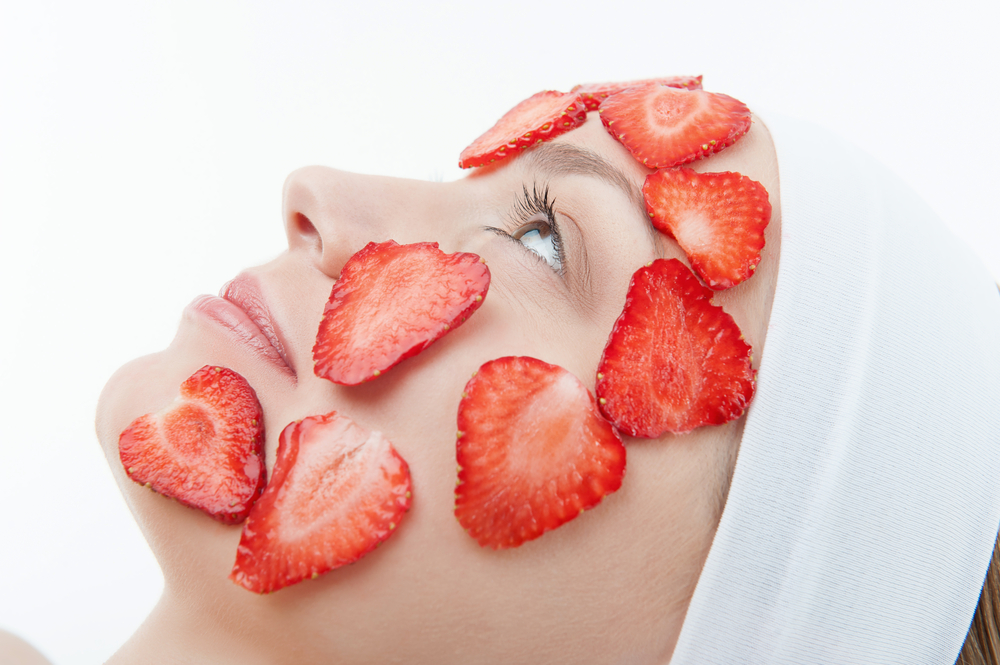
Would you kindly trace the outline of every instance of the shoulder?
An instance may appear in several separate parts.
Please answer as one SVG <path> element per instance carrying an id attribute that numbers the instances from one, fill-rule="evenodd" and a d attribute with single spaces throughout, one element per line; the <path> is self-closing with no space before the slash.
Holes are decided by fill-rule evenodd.
<path id="1" fill-rule="evenodd" d="M 4 663 L 11 665 L 50 665 L 50 661 L 32 646 L 21 638 L 0 628 L 0 654 Z"/>

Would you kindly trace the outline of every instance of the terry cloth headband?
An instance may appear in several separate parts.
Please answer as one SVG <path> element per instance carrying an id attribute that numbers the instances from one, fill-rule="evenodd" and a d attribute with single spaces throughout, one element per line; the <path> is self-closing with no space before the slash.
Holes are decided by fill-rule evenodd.
<path id="1" fill-rule="evenodd" d="M 747 420 L 728 501 L 675 650 L 671 665 L 758 663 L 847 663 L 954 664 L 968 630 L 1000 524 L 1000 297 L 994 278 L 913 192 L 857 148 L 807 123 L 769 114 L 765 117 L 779 157 L 782 237 L 776 291 L 754 399 Z"/>

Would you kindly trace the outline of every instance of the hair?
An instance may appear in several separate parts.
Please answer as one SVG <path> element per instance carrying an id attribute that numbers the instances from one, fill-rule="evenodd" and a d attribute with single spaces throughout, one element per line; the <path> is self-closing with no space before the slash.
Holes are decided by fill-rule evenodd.
<path id="1" fill-rule="evenodd" d="M 1000 628 L 997 623 L 1000 618 L 1000 540 L 994 548 L 977 607 L 964 644 L 955 665 L 1000 665 Z"/>
<path id="2" fill-rule="evenodd" d="M 997 622 L 1000 617 L 1000 538 L 994 548 L 977 607 L 964 644 L 955 665 L 1000 665 L 1000 629 Z M 997 286 L 1000 292 L 1000 282 Z"/>

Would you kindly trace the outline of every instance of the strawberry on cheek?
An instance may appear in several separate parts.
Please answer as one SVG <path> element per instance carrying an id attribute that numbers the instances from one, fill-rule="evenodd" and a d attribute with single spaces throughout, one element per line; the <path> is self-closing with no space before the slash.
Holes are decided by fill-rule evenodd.
<path id="1" fill-rule="evenodd" d="M 483 259 L 472 253 L 444 254 L 435 242 L 400 245 L 391 240 L 383 243 L 369 243 L 345 264 L 328 300 L 313 351 L 316 374 L 340 385 L 354 385 L 376 379 L 403 359 L 418 354 L 438 339 L 461 326 L 481 305 L 489 289 L 490 273 Z"/>

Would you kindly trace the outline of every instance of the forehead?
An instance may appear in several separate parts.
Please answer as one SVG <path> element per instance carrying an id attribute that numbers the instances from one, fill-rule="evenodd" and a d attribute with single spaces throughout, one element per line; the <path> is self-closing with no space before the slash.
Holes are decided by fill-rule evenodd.
<path id="1" fill-rule="evenodd" d="M 633 159 L 624 147 L 606 133 L 599 119 L 592 112 L 587 122 L 581 127 L 550 142 L 540 144 L 525 156 L 525 160 L 529 165 L 561 174 L 593 175 L 621 189 L 628 195 L 635 195 L 647 174 L 652 172 Z"/>
<path id="2" fill-rule="evenodd" d="M 572 176 L 577 175 L 597 178 L 616 188 L 636 202 L 641 215 L 646 216 L 642 203 L 641 188 L 645 178 L 651 171 L 633 159 L 629 152 L 606 132 L 597 113 L 591 112 L 583 125 L 550 141 L 537 144 L 516 157 L 473 170 L 468 177 L 472 179 L 505 169 L 534 171 L 550 177 Z"/>
<path id="3" fill-rule="evenodd" d="M 632 200 L 641 217 L 646 218 L 641 190 L 645 177 L 652 172 L 634 159 L 626 149 L 606 132 L 597 113 L 591 112 L 582 126 L 561 136 L 550 142 L 540 144 L 523 156 L 524 166 L 555 176 L 581 175 L 596 178 L 615 188 Z"/>
<path id="4" fill-rule="evenodd" d="M 647 175 L 653 172 L 636 161 L 626 149 L 606 132 L 597 113 L 591 112 L 583 125 L 552 140 L 538 144 L 515 157 L 474 171 L 467 179 L 474 180 L 481 176 L 499 175 L 516 188 L 518 183 L 552 185 L 557 211 L 566 213 L 577 223 L 589 244 L 610 242 L 612 246 L 621 245 L 626 254 L 643 260 L 630 267 L 634 270 L 652 258 L 681 256 L 666 245 L 649 222 L 642 193 L 642 187 Z M 640 244 L 645 252 L 635 253 Z"/>

